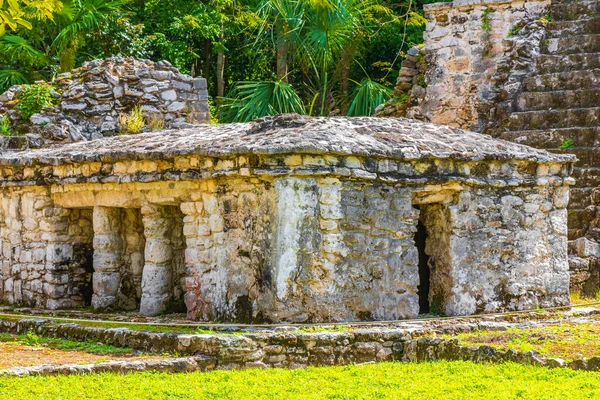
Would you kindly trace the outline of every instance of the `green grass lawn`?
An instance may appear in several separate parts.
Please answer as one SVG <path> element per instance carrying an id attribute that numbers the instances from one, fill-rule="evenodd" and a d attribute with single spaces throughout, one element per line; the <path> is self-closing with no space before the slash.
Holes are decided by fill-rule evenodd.
<path id="1" fill-rule="evenodd" d="M 412 399 L 477 399 L 600 399 L 600 373 L 544 368 L 507 363 L 498 365 L 488 364 L 483 365 L 466 362 L 437 362 L 433 363 L 387 363 L 353 366 L 310 368 L 302 370 L 271 369 L 267 370 L 220 371 L 183 374 L 141 373 L 126 375 L 107 374 L 79 376 L 0 378 L 0 399 L 75 399 L 79 400 L 110 399 L 131 399 L 135 400 L 152 399 Z"/>

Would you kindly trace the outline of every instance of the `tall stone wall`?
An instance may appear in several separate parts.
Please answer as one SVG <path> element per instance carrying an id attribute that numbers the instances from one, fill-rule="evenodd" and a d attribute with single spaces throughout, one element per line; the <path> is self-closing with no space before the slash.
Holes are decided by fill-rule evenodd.
<path id="1" fill-rule="evenodd" d="M 74 257 L 74 249 L 89 243 L 92 235 L 92 226 L 89 214 L 56 206 L 47 188 L 39 188 L 11 189 L 4 191 L 2 197 L 0 235 L 2 243 L 2 267 L 3 299 L 11 303 L 51 309 L 80 306 L 84 304 L 82 290 L 87 286 L 86 273 L 81 264 L 74 265 L 72 261 Z"/>
<path id="2" fill-rule="evenodd" d="M 474 1 L 468 0 L 455 0 L 449 3 L 440 3 L 425 5 L 425 13 L 427 20 L 423 49 L 427 66 L 425 75 L 426 89 L 417 106 L 409 110 L 409 116 L 416 116 L 435 123 L 482 131 L 485 127 L 488 117 L 489 107 L 487 103 L 498 95 L 495 90 L 499 63 L 506 56 L 505 42 L 515 30 L 523 26 L 523 21 L 536 21 L 548 12 L 551 1 L 511 0 Z"/>

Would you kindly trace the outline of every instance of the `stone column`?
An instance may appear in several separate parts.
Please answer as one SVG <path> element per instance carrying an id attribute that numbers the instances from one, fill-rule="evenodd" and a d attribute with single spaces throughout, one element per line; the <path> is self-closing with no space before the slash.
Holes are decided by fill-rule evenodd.
<path id="1" fill-rule="evenodd" d="M 140 314 L 148 316 L 153 316 L 165 311 L 172 295 L 172 288 L 173 272 L 172 268 L 173 252 L 171 242 L 169 238 L 172 233 L 173 225 L 172 219 L 165 207 L 154 205 L 145 205 L 142 209 L 144 232 L 146 238 L 145 253 L 145 263 L 142 276 L 142 294 L 140 308 Z"/>
<path id="2" fill-rule="evenodd" d="M 73 256 L 73 246 L 69 230 L 69 222 L 70 210 L 55 205 L 46 192 L 23 194 L 21 212 L 24 217 L 22 236 L 24 242 L 20 252 L 20 261 L 25 263 L 21 266 L 21 279 L 26 274 L 28 279 L 22 282 L 23 300 L 31 304 L 33 299 L 38 307 L 42 305 L 40 298 L 44 298 L 46 308 L 51 309 L 65 308 L 72 306 L 69 291 L 69 265 Z M 44 268 L 40 268 L 43 262 Z M 40 291 L 44 296 L 40 297 Z"/>
<path id="3" fill-rule="evenodd" d="M 120 284 L 121 276 L 120 272 L 122 263 L 123 243 L 121 236 L 121 210 L 117 208 L 96 206 L 93 211 L 93 219 L 94 237 L 93 241 L 94 253 L 93 261 L 94 267 L 92 306 L 96 309 L 102 309 L 114 305 Z"/>

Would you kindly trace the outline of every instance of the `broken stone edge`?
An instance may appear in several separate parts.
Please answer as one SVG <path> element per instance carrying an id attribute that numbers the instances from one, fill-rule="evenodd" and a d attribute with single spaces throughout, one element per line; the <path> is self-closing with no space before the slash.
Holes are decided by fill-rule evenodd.
<path id="1" fill-rule="evenodd" d="M 217 125 L 203 125 L 193 128 L 114 137 L 70 144 L 49 148 L 0 154 L 0 166 L 59 165 L 84 162 L 167 159 L 185 155 L 220 157 L 249 154 L 260 155 L 307 154 L 351 155 L 389 158 L 399 160 L 438 159 L 452 159 L 466 161 L 499 160 L 514 160 L 562 163 L 573 163 L 578 159 L 572 154 L 558 154 L 494 138 L 488 135 L 401 118 L 347 117 L 318 118 L 288 114 L 275 117 L 265 117 L 254 122 Z"/>

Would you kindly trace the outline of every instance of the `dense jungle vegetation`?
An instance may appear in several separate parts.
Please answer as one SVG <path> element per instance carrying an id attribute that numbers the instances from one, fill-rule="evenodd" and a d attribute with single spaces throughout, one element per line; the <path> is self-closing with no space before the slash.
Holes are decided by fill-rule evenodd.
<path id="1" fill-rule="evenodd" d="M 212 103 L 221 122 L 246 121 L 261 116 L 284 112 L 294 112 L 313 115 L 367 115 L 390 97 L 404 51 L 422 41 L 425 20 L 422 15 L 422 5 L 432 0 L 87 0 L 0 0 L 0 92 L 13 85 L 43 80 L 50 81 L 58 73 L 67 72 L 88 60 L 119 55 L 169 61 L 182 72 L 207 78 Z"/>

